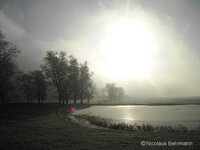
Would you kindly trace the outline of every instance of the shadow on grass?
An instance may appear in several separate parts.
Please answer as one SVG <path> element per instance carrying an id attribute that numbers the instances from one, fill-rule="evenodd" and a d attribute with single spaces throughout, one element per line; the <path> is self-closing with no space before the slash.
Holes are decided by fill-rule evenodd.
<path id="1" fill-rule="evenodd" d="M 59 111 L 61 107 L 66 107 L 61 105 L 55 104 L 29 104 L 23 103 L 21 104 L 10 104 L 0 105 L 0 121 L 5 120 L 10 120 L 27 119 L 37 117 L 43 115 L 47 115 L 51 113 L 54 113 Z"/>

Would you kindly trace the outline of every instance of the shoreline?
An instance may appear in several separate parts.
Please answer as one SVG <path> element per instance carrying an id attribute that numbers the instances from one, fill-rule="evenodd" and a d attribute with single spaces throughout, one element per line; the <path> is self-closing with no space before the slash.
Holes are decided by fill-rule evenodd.
<path id="1" fill-rule="evenodd" d="M 144 146 L 140 144 L 144 141 L 149 141 L 153 142 L 156 141 L 160 142 L 164 141 L 185 142 L 192 142 L 194 145 L 184 147 L 180 146 L 174 147 L 162 147 L 163 149 L 167 149 L 174 148 L 183 150 L 186 149 L 199 149 L 200 145 L 199 141 L 200 137 L 200 132 L 158 132 L 158 133 L 149 131 L 145 132 L 136 131 L 134 132 L 121 130 L 107 129 L 99 129 L 83 127 L 75 123 L 71 120 L 66 118 L 70 113 L 70 107 L 74 105 L 67 106 L 47 105 L 42 105 L 4 105 L 0 110 L 1 121 L 0 126 L 0 136 L 1 150 L 9 150 L 13 149 L 20 150 L 31 149 L 35 150 L 38 149 L 65 150 L 71 149 L 74 150 L 86 149 L 91 150 L 95 149 L 100 150 L 133 149 L 142 149 L 146 148 L 151 150 L 157 148 L 154 146 Z M 78 105 L 79 109 L 85 108 L 86 106 Z"/>

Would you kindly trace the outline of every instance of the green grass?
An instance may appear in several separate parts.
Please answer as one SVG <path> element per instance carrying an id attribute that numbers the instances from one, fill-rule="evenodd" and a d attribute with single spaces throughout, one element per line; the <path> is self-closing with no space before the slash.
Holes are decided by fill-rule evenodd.
<path id="1" fill-rule="evenodd" d="M 75 123 L 70 119 L 68 117 L 70 111 L 69 107 L 56 105 L 57 104 L 44 104 L 40 105 L 34 104 L 35 105 L 25 104 L 11 104 L 7 105 L 0 105 L 0 149 L 3 150 L 18 149 L 16 150 L 33 149 L 46 150 L 57 149 L 66 150 L 81 149 L 89 149 L 93 150 L 104 149 L 102 150 L 109 149 L 108 150 L 112 149 L 116 150 L 121 149 L 200 149 L 200 132 L 177 132 L 179 131 L 169 132 L 164 131 L 158 133 L 150 131 L 143 132 L 141 131 L 127 131 L 111 129 L 97 129 L 84 127 L 79 125 Z M 183 147 L 179 146 L 169 147 L 141 146 L 141 141 L 161 141 L 159 142 L 168 141 L 186 141 L 193 142 L 193 146 L 189 147 Z M 86 104 L 82 106 L 78 106 L 79 109 L 87 106 Z"/>

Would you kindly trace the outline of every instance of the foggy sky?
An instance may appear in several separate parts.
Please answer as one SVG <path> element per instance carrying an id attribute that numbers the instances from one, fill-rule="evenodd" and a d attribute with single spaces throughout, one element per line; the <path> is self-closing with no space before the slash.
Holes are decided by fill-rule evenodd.
<path id="1" fill-rule="evenodd" d="M 0 0 L 0 28 L 7 36 L 8 40 L 15 44 L 20 48 L 22 52 L 17 60 L 21 69 L 25 71 L 33 70 L 38 68 L 47 50 L 66 51 L 69 55 L 73 55 L 78 58 L 80 62 L 87 60 L 91 69 L 94 73 L 94 78 L 98 87 L 103 87 L 106 82 L 114 82 L 123 87 L 128 95 L 135 97 L 167 97 L 200 96 L 200 6 L 200 1 L 196 0 L 178 0 L 174 1 L 156 0 L 112 0 L 110 1 L 104 0 L 37 0 L 33 1 L 29 0 Z M 106 65 L 103 61 L 101 52 L 99 47 L 104 36 L 104 31 L 107 23 L 113 15 L 119 15 L 126 16 L 128 11 L 133 16 L 138 13 L 147 15 L 152 20 L 155 30 L 158 29 L 156 33 L 155 38 L 161 41 L 158 47 L 159 50 L 154 63 L 160 64 L 155 68 L 154 74 L 144 79 L 116 79 L 105 75 L 102 69 Z"/>

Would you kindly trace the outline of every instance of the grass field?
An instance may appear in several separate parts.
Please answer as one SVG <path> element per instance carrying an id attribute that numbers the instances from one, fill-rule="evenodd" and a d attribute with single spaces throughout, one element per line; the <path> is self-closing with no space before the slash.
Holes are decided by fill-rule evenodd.
<path id="1" fill-rule="evenodd" d="M 93 150 L 104 149 L 102 150 L 109 149 L 107 150 L 113 149 L 117 150 L 118 149 L 200 149 L 200 132 L 158 132 L 160 133 L 149 131 L 144 132 L 138 131 L 126 131 L 110 129 L 95 129 L 91 128 L 83 127 L 75 123 L 67 117 L 70 112 L 70 106 L 61 106 L 54 104 L 40 104 L 42 105 L 34 104 L 9 104 L 7 105 L 0 105 L 0 149 L 3 150 L 18 149 L 16 150 L 33 149 L 43 150 L 60 149 L 68 149 L 66 150 L 80 149 L 84 150 L 89 149 Z M 157 142 L 166 142 L 170 141 L 183 142 L 191 142 L 194 144 L 191 146 L 146 146 L 141 146 L 141 141 L 149 141 L 150 143 Z M 86 107 L 89 105 L 78 106 L 79 109 Z"/>

